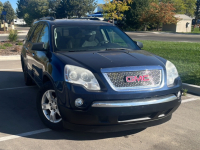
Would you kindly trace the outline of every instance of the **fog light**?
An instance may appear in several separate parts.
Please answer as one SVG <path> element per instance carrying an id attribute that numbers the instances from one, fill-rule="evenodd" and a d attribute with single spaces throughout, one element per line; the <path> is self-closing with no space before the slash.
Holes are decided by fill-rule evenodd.
<path id="1" fill-rule="evenodd" d="M 180 99 L 181 97 L 181 92 L 180 90 L 177 94 L 177 98 Z"/>
<path id="2" fill-rule="evenodd" d="M 83 100 L 81 98 L 77 98 L 75 101 L 75 106 L 78 107 L 82 106 L 83 104 Z"/>

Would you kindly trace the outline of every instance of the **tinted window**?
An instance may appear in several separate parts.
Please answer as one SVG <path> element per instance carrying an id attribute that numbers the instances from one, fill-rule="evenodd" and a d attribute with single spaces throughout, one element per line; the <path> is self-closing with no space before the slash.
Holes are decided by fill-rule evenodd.
<path id="1" fill-rule="evenodd" d="M 32 43 L 36 43 L 38 40 L 38 38 L 43 27 L 43 24 L 39 24 L 36 28 L 32 36 L 31 41 Z"/>
<path id="2" fill-rule="evenodd" d="M 34 24 L 30 29 L 27 35 L 27 39 L 29 40 L 34 30 L 37 25 L 38 24 Z"/>
<path id="3" fill-rule="evenodd" d="M 48 26 L 46 25 L 45 25 L 42 30 L 38 39 L 38 44 L 40 42 L 44 42 L 44 48 L 47 49 L 48 48 L 49 36 Z"/>
<path id="4" fill-rule="evenodd" d="M 80 26 L 58 26 L 54 28 L 54 32 L 55 50 L 60 51 L 82 51 L 80 50 L 87 51 L 94 51 L 119 48 L 117 49 L 126 49 L 139 50 L 139 48 L 129 37 L 116 27 L 114 26 L 103 26 L 91 25 L 87 26 L 83 25 L 78 25 Z"/>

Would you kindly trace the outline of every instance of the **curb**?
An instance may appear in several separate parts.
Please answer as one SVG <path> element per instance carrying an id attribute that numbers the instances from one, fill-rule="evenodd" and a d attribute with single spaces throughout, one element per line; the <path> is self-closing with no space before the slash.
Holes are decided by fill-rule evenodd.
<path id="1" fill-rule="evenodd" d="M 183 88 L 188 90 L 188 93 L 195 94 L 195 95 L 199 95 L 200 97 L 200 86 L 190 84 L 184 83 L 183 84 Z"/>
<path id="2" fill-rule="evenodd" d="M 26 33 L 19 33 L 18 36 L 26 36 L 28 34 Z M 9 34 L 0 34 L 0 36 L 9 36 Z"/>
<path id="3" fill-rule="evenodd" d="M 10 56 L 0 56 L 0 61 L 5 61 L 16 60 L 20 60 L 20 55 L 12 55 Z"/>

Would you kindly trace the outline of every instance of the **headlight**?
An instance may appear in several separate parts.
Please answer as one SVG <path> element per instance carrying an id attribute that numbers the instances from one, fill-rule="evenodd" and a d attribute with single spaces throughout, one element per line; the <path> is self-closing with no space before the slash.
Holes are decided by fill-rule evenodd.
<path id="1" fill-rule="evenodd" d="M 177 69 L 176 68 L 173 63 L 172 63 L 169 61 L 167 61 L 166 64 L 167 78 L 167 84 L 168 86 L 172 86 L 174 83 L 175 79 L 179 76 L 178 73 Z"/>
<path id="2" fill-rule="evenodd" d="M 72 83 L 78 84 L 84 86 L 86 89 L 91 90 L 100 90 L 100 87 L 98 82 L 92 72 L 86 69 L 79 67 L 71 65 L 66 65 L 65 68 L 65 72 L 64 77 L 65 75 L 65 81 Z"/>

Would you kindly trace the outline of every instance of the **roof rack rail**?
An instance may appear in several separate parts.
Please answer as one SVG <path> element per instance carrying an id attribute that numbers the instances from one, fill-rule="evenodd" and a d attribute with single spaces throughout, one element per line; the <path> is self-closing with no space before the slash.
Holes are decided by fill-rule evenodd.
<path id="1" fill-rule="evenodd" d="M 38 19 L 40 20 L 55 20 L 55 18 L 53 17 L 44 17 L 42 18 Z"/>

